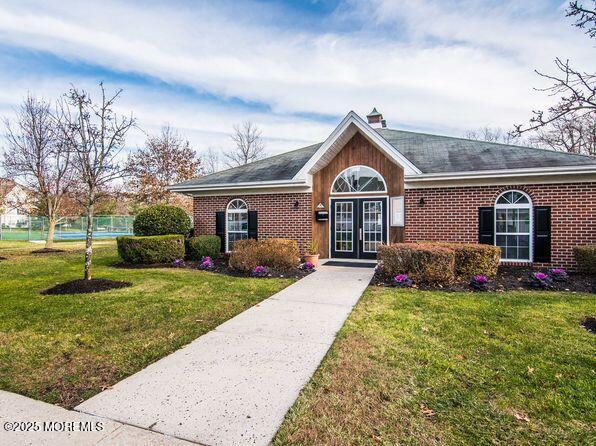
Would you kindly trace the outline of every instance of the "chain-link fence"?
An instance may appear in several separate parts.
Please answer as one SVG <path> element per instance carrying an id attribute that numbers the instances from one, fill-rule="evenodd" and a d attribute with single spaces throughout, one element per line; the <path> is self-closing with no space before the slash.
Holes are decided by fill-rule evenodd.
<path id="1" fill-rule="evenodd" d="M 45 240 L 47 236 L 48 226 L 48 219 L 45 217 L 34 217 L 23 215 L 14 216 L 10 215 L 0 215 L 0 240 Z M 133 234 L 133 228 L 134 216 L 99 216 L 93 217 L 94 238 L 112 238 L 122 235 Z M 87 225 L 87 217 L 61 217 L 56 225 L 55 230 L 54 240 L 70 239 L 84 239 Z"/>

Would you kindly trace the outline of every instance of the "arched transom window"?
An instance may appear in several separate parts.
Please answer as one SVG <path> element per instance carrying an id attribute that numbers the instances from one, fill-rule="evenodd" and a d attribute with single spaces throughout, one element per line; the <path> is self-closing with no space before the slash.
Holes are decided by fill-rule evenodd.
<path id="1" fill-rule="evenodd" d="M 371 168 L 366 166 L 352 166 L 341 172 L 336 178 L 332 186 L 332 193 L 354 193 L 377 192 L 386 192 L 387 190 L 385 182 L 381 175 L 378 172 Z"/>
<path id="2" fill-rule="evenodd" d="M 518 261 L 531 261 L 531 256 L 532 206 L 530 198 L 527 194 L 519 191 L 512 190 L 502 193 L 497 199 L 495 205 L 495 244 L 501 248 L 501 256 L 502 260 Z"/>
<path id="3" fill-rule="evenodd" d="M 226 251 L 230 251 L 233 249 L 233 245 L 235 241 L 249 238 L 248 237 L 248 208 L 243 199 L 235 199 L 230 201 L 227 207 L 226 214 Z"/>

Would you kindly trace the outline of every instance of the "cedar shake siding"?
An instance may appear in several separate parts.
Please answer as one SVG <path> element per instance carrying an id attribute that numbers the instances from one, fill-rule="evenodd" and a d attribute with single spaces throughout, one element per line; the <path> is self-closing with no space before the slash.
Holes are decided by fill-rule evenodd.
<path id="1" fill-rule="evenodd" d="M 573 269 L 575 265 L 572 249 L 576 245 L 596 244 L 596 182 L 586 183 L 517 185 L 505 186 L 485 186 L 419 189 L 406 189 L 405 242 L 428 241 L 441 241 L 467 243 L 478 243 L 478 208 L 493 206 L 500 193 L 507 190 L 519 190 L 527 193 L 531 198 L 533 207 L 544 206 L 551 206 L 551 262 L 547 264 L 532 263 L 537 266 L 555 266 Z M 424 204 L 420 205 L 420 198 L 424 198 Z"/>
<path id="2" fill-rule="evenodd" d="M 233 199 L 240 198 L 246 202 L 249 211 L 258 211 L 258 238 L 287 238 L 296 240 L 301 254 L 304 254 L 312 238 L 311 227 L 311 193 L 281 193 L 279 194 L 230 195 L 194 197 L 193 202 L 194 225 L 195 235 L 216 234 L 216 211 L 226 211 L 227 204 Z"/>

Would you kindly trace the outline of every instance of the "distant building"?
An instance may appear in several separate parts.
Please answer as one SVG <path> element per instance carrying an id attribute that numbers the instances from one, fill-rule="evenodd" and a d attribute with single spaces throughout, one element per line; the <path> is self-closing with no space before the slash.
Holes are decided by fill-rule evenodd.
<path id="1" fill-rule="evenodd" d="M 27 224 L 30 208 L 27 204 L 28 194 L 27 189 L 10 179 L 4 178 L 0 178 L 0 222 L 3 226 L 12 228 Z"/>

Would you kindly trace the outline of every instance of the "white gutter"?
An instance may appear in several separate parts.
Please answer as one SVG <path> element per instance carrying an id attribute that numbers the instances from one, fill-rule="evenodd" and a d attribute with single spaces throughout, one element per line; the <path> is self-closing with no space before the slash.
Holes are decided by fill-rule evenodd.
<path id="1" fill-rule="evenodd" d="M 168 187 L 167 189 L 174 192 L 184 192 L 207 191 L 243 189 L 250 188 L 255 189 L 266 188 L 303 187 L 308 188 L 310 185 L 305 178 L 301 180 L 265 181 L 250 182 L 230 183 L 209 184 L 201 185 L 173 185 Z"/>
<path id="2" fill-rule="evenodd" d="M 596 173 L 596 164 L 592 165 L 552 167 L 540 168 L 506 169 L 478 171 L 450 172 L 446 173 L 433 173 L 414 175 L 405 175 L 405 182 L 421 182 L 430 181 L 475 179 L 529 176 L 567 175 Z"/>

